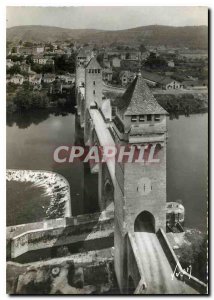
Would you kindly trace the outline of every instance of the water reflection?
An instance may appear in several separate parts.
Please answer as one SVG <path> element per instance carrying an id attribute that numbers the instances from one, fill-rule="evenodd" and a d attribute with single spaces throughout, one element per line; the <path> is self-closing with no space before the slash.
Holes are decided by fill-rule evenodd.
<path id="1" fill-rule="evenodd" d="M 7 124 L 7 126 L 11 127 L 14 125 L 18 126 L 18 128 L 23 129 L 27 128 L 33 124 L 33 125 L 37 125 L 46 120 L 51 116 L 49 115 L 60 116 L 67 116 L 70 114 L 74 114 L 76 110 L 75 109 L 74 107 L 70 107 L 70 109 L 62 110 L 64 109 L 56 108 L 44 109 L 34 111 L 26 112 L 18 112 L 11 114 L 7 114 L 6 120 Z"/>

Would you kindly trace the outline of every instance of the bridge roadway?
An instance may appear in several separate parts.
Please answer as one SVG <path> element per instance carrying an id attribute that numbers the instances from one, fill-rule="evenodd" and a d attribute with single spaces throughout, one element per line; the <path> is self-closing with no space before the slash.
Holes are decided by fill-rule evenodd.
<path id="1" fill-rule="evenodd" d="M 135 239 L 138 249 L 141 254 L 139 258 L 140 262 L 143 267 L 145 280 L 147 287 L 146 294 L 199 294 L 196 290 L 192 288 L 184 282 L 179 280 L 176 278 L 171 276 L 174 271 L 171 267 L 169 262 L 157 237 L 153 230 L 145 228 L 145 223 L 138 223 L 135 232 Z"/>
<path id="2" fill-rule="evenodd" d="M 96 109 L 90 109 L 89 112 L 91 117 L 93 121 L 94 126 L 99 142 L 100 146 L 115 146 L 115 143 L 111 134 L 108 128 L 108 124 L 106 123 L 105 122 L 100 112 Z M 115 159 L 113 158 L 109 158 L 106 163 L 112 180 L 113 184 L 115 183 Z"/>
<path id="3" fill-rule="evenodd" d="M 151 225 L 146 223 L 138 222 L 135 231 L 135 240 L 140 254 L 139 261 L 143 268 L 145 276 L 145 281 L 147 285 L 146 294 L 197 294 L 197 291 L 192 288 L 183 282 L 174 277 L 172 281 L 172 275 L 173 271 L 168 260 L 156 235 Z M 94 109 L 90 109 L 89 112 L 92 119 L 99 142 L 101 146 L 111 146 L 115 145 L 115 143 L 108 128 L 108 126 L 103 119 L 102 115 L 98 110 Z M 110 158 L 107 162 L 108 169 L 114 185 L 115 182 L 115 160 Z"/>

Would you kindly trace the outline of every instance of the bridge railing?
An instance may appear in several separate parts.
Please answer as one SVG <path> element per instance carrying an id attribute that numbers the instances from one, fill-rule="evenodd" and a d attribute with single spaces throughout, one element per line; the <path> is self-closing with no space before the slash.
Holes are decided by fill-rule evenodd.
<path id="1" fill-rule="evenodd" d="M 129 273 L 133 273 L 131 274 L 127 274 L 128 278 L 131 275 L 136 285 L 136 290 L 135 288 L 134 294 L 143 294 L 145 289 L 146 289 L 146 284 L 144 276 L 144 272 L 142 268 L 142 266 L 139 259 L 140 255 L 138 248 L 135 242 L 135 240 L 130 232 L 128 234 L 128 254 L 127 252 L 129 268 Z"/>
<path id="2" fill-rule="evenodd" d="M 177 257 L 168 240 L 163 230 L 164 229 L 159 229 L 158 233 L 157 231 L 157 236 L 163 249 L 168 260 L 173 270 L 176 270 L 176 273 L 180 273 L 178 277 L 176 277 L 177 279 L 182 280 L 187 284 L 196 290 L 201 294 L 206 294 L 207 292 L 207 285 L 190 274 L 187 273 L 182 267 Z"/>

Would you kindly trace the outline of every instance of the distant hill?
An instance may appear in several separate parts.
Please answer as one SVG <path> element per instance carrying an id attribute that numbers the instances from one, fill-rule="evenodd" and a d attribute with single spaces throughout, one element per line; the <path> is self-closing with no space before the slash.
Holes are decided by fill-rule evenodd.
<path id="1" fill-rule="evenodd" d="M 43 42 L 61 40 L 59 41 L 72 40 L 76 40 L 82 43 L 92 42 L 101 45 L 108 46 L 114 43 L 115 44 L 138 45 L 142 43 L 146 45 L 165 45 L 179 47 L 199 48 L 206 49 L 208 48 L 208 26 L 193 26 L 177 27 L 156 25 L 146 26 L 129 29 L 112 31 L 91 29 L 70 29 L 47 26 L 31 26 L 20 26 L 12 27 L 7 29 L 7 41 L 15 42 L 20 40 L 34 42 Z"/>

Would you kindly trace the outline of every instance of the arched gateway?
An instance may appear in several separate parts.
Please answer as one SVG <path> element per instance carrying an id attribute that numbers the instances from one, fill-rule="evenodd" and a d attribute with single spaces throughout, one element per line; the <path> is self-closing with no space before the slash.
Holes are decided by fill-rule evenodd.
<path id="1" fill-rule="evenodd" d="M 134 231 L 137 232 L 148 232 L 155 233 L 155 219 L 153 215 L 150 212 L 146 211 L 142 211 L 137 217 L 134 224 Z"/>

